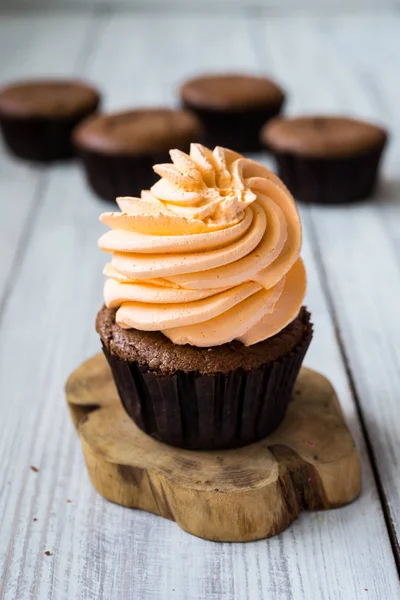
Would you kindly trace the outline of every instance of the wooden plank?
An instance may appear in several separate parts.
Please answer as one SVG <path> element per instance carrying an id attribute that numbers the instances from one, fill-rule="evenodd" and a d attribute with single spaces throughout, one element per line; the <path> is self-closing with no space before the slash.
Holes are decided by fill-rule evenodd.
<path id="1" fill-rule="evenodd" d="M 303 211 L 306 231 L 312 240 L 320 274 L 331 297 L 332 309 L 355 385 L 362 418 L 367 431 L 387 512 L 388 527 L 399 536 L 400 518 L 400 464 L 397 458 L 399 447 L 398 391 L 400 383 L 399 350 L 400 321 L 397 317 L 398 299 L 400 295 L 399 246 L 398 222 L 400 217 L 398 170 L 400 163 L 400 111 L 396 100 L 399 96 L 396 74 L 400 56 L 397 37 L 400 23 L 396 15 L 378 17 L 343 17 L 331 20 L 293 20 L 265 25 L 266 40 L 277 73 L 291 60 L 292 68 L 286 75 L 286 84 L 292 92 L 289 108 L 291 113 L 308 112 L 340 112 L 386 122 L 393 135 L 385 166 L 386 182 L 371 201 L 342 208 L 318 207 Z M 277 49 L 277 41 L 284 30 L 290 43 Z M 393 546 L 398 553 L 398 538 L 394 537 Z"/>
<path id="2" fill-rule="evenodd" d="M 244 545 L 212 544 L 185 534 L 174 524 L 140 511 L 130 511 L 106 502 L 92 490 L 85 471 L 80 447 L 68 418 L 64 404 L 63 383 L 70 370 L 100 347 L 92 325 L 101 301 L 103 255 L 98 251 L 96 241 L 102 229 L 96 218 L 104 207 L 87 189 L 81 174 L 75 165 L 57 166 L 50 173 L 38 215 L 0 326 L 0 417 L 4 432 L 0 439 L 0 491 L 0 588 L 6 598 L 108 599 L 113 598 L 160 600 L 165 598 L 242 600 L 332 598 L 363 599 L 368 588 L 370 598 L 397 598 L 399 585 L 379 501 L 363 443 L 358 420 L 322 287 L 310 240 L 306 234 L 304 253 L 309 273 L 309 304 L 313 312 L 317 332 L 306 364 L 327 373 L 335 385 L 363 457 L 365 490 L 357 502 L 339 511 L 302 516 L 287 532 L 272 540 Z M 173 16 L 160 18 L 124 15 L 99 19 L 99 42 L 90 59 L 87 74 L 107 91 L 107 107 L 116 108 L 132 104 L 174 103 L 174 90 L 179 81 L 198 70 L 256 67 L 257 59 L 251 38 L 260 34 L 256 20 L 211 16 Z M 296 80 L 298 66 L 289 52 L 281 66 L 287 69 L 288 80 Z M 274 45 L 291 37 L 283 27 Z M 39 468 L 39 472 L 30 471 L 30 464 Z M 20 377 L 15 365 L 23 365 Z"/>
<path id="3" fill-rule="evenodd" d="M 400 322 L 398 318 L 398 299 L 400 295 L 400 238 L 398 225 L 400 217 L 400 186 L 399 177 L 400 155 L 400 124 L 399 89 L 396 75 L 400 58 L 398 38 L 400 19 L 387 16 L 379 19 L 363 18 L 350 46 L 349 31 L 355 20 L 347 17 L 343 22 L 334 20 L 328 40 L 330 53 L 334 47 L 341 49 L 337 61 L 346 54 L 350 57 L 347 63 L 348 75 L 354 79 L 357 94 L 353 99 L 355 106 L 359 97 L 362 111 L 375 120 L 384 120 L 392 136 L 385 163 L 383 184 L 378 191 L 375 202 L 368 204 L 359 211 L 353 210 L 349 216 L 348 229 L 356 227 L 356 236 L 346 242 L 338 253 L 334 269 L 329 262 L 329 253 L 323 256 L 324 267 L 331 272 L 331 286 L 337 290 L 334 296 L 336 313 L 343 324 L 343 338 L 348 348 L 347 353 L 361 403 L 363 416 L 379 473 L 400 564 L 400 463 L 398 459 L 400 434 L 398 392 L 400 381 L 400 351 L 398 341 Z M 357 288 L 351 280 L 348 286 L 338 286 L 339 269 L 347 279 L 350 268 L 357 268 L 361 271 Z M 365 60 L 359 44 L 374 38 L 374 51 L 369 62 Z M 358 311 L 350 299 L 356 293 L 363 301 Z M 361 328 L 363 343 L 358 346 L 355 342 L 357 332 Z M 376 28 L 385 34 L 372 38 Z M 351 260 L 345 258 L 346 247 L 351 253 Z M 335 60 L 335 71 L 339 67 Z"/>
<path id="4" fill-rule="evenodd" d="M 29 16 L 3 15 L 0 21 L 0 54 L 8 59 L 1 61 L 0 70 L 1 84 L 19 78 L 41 76 L 67 76 L 75 74 L 80 66 L 81 52 L 87 42 L 91 23 L 90 16 L 83 14 L 79 17 L 60 14 L 56 16 L 33 14 Z M 7 294 L 12 294 L 15 287 L 36 219 L 41 210 L 41 193 L 47 182 L 47 170 L 11 158 L 2 146 L 0 153 L 0 202 L 2 218 L 0 224 L 0 248 L 2 259 L 0 263 L 0 297 L 3 301 Z M 10 503 L 5 493 L 23 481 L 34 484 L 34 479 L 29 480 L 29 465 L 18 470 L 18 448 L 26 437 L 22 429 L 10 432 L 16 443 L 11 452 L 2 452 L 4 462 L 1 477 L 0 509 L 3 516 L 0 549 L 0 571 L 3 576 L 13 561 L 13 553 L 9 551 L 9 541 L 15 534 L 19 542 L 20 525 L 18 521 L 20 510 L 27 499 L 18 494 Z M 13 382 L 18 376 L 18 366 L 23 353 L 14 355 L 15 362 L 9 374 L 7 398 L 12 399 L 10 406 L 4 395 L 1 405 L 3 427 L 7 424 L 6 410 L 14 411 L 13 404 L 16 398 Z M 4 577 L 0 576 L 0 597 L 13 598 L 25 596 L 25 591 L 14 593 Z M 21 545 L 22 554 L 21 564 L 15 564 L 18 581 L 22 581 L 25 562 L 25 546 Z M 39 283 L 32 270 L 29 286 L 33 294 L 38 293 Z M 25 388 L 25 398 L 28 402 L 24 410 L 29 411 L 29 394 L 37 375 L 32 374 L 31 383 Z M 36 528 L 32 533 L 32 548 L 39 542 L 43 529 Z M 28 493 L 29 500 L 36 502 L 34 486 Z M 17 410 L 14 414 L 15 423 L 19 422 L 22 416 Z M 31 570 L 30 584 L 35 585 L 34 571 Z M 32 361 L 32 356 L 25 355 L 26 363 Z M 31 528 L 32 519 L 28 518 L 26 526 Z M 4 434 L 3 443 L 11 438 Z M 19 589 L 27 590 L 21 582 Z M 29 338 L 29 324 L 25 332 Z M 35 316 L 26 309 L 34 321 Z"/>
<path id="5" fill-rule="evenodd" d="M 347 2 L 334 0 L 303 0 L 300 6 L 293 0 L 204 0 L 200 3 L 195 0 L 168 0 L 168 3 L 158 0 L 36 0 L 35 5 L 38 8 L 50 9 L 65 8 L 71 9 L 90 8 L 97 6 L 103 7 L 107 9 L 132 10 L 142 9 L 147 10 L 171 10 L 175 9 L 188 11 L 196 13 L 204 11 L 217 10 L 223 11 L 229 8 L 230 14 L 232 10 L 241 11 L 247 8 L 259 10 L 272 9 L 279 12 L 288 13 L 308 11 L 331 12 L 355 10 L 365 11 L 367 9 L 379 11 L 385 8 L 392 8 L 396 6 L 396 0 L 351 0 Z M 32 5 L 30 0 L 0 0 L 0 8 L 25 9 L 30 9 Z"/>
<path id="6" fill-rule="evenodd" d="M 80 53 L 86 41 L 90 19 L 84 15 L 78 18 L 70 15 L 47 16 L 31 14 L 27 16 L 2 15 L 0 19 L 0 55 L 8 58 L 0 61 L 0 85 L 19 79 L 40 76 L 70 76 L 77 72 L 79 67 Z M 0 306 L 18 268 L 21 253 L 26 249 L 32 223 L 35 219 L 41 200 L 41 194 L 46 178 L 46 169 L 12 158 L 6 150 L 1 139 L 0 146 L 0 209 L 2 217 L 0 221 L 0 251 L 2 258 L 0 262 Z"/>

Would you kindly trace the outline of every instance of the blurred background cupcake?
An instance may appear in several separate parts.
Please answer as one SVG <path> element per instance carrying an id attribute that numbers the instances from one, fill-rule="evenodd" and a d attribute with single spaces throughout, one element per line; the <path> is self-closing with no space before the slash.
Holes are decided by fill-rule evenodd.
<path id="1" fill-rule="evenodd" d="M 204 127 L 205 142 L 210 148 L 218 145 L 242 152 L 253 152 L 259 150 L 261 146 L 259 136 L 260 129 L 265 122 L 279 114 L 282 109 L 285 98 L 283 90 L 274 82 L 266 77 L 254 76 L 242 74 L 218 74 L 199 76 L 185 82 L 180 89 L 180 97 L 183 106 L 193 111 L 201 121 Z"/>
<path id="2" fill-rule="evenodd" d="M 265 125 L 261 133 L 261 139 L 266 148 L 273 153 L 277 163 L 279 175 L 297 199 L 305 202 L 324 203 L 345 203 L 365 198 L 371 195 L 376 185 L 381 157 L 387 142 L 388 134 L 382 127 L 371 123 L 341 116 L 307 116 L 305 117 L 281 117 L 274 119 Z"/>
<path id="3" fill-rule="evenodd" d="M 74 153 L 74 149 L 71 139 L 71 132 L 78 123 L 96 111 L 100 102 L 100 92 L 94 88 L 81 81 L 69 80 L 37 80 L 15 83 L 3 88 L 0 92 L 0 124 L 5 141 L 11 152 L 20 158 L 35 161 L 47 161 L 70 158 Z"/>
<path id="4" fill-rule="evenodd" d="M 150 188 L 157 178 L 152 169 L 153 164 L 169 160 L 168 150 L 171 146 L 188 151 L 191 141 L 199 141 L 202 135 L 201 125 L 195 116 L 187 111 L 162 108 L 145 108 L 95 116 L 85 121 L 74 131 L 73 140 L 83 164 L 88 181 L 94 192 L 102 199 L 112 201 L 120 195 L 140 196 L 141 190 Z"/>

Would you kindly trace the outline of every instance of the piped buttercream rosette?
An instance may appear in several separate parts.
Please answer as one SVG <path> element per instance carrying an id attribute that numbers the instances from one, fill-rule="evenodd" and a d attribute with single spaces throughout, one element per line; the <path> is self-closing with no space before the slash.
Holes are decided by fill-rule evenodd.
<path id="1" fill-rule="evenodd" d="M 103 213 L 99 219 L 112 229 L 100 238 L 99 245 L 102 250 L 113 254 L 104 271 L 107 277 L 104 292 L 106 307 L 117 308 L 116 321 L 121 327 L 149 331 L 160 331 L 174 343 L 210 347 L 237 340 L 249 347 L 278 333 L 298 315 L 305 294 L 306 277 L 301 255 L 301 226 L 297 209 L 292 196 L 277 176 L 260 164 L 228 149 L 217 147 L 212 151 L 199 144 L 191 144 L 190 156 L 178 150 L 170 150 L 172 164 L 155 165 L 154 169 L 161 179 L 140 198 L 117 198 L 120 212 Z"/>

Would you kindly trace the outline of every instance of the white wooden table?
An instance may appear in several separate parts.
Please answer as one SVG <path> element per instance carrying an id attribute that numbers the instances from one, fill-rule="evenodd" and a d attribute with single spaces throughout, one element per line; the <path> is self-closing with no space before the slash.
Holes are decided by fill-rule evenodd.
<path id="1" fill-rule="evenodd" d="M 400 467 L 400 12 L 362 13 L 323 17 L 271 16 L 262 12 L 182 14 L 85 11 L 0 14 L 0 83 L 33 75 L 81 75 L 104 89 L 106 109 L 117 109 L 131 105 L 174 105 L 178 82 L 197 71 L 239 69 L 270 73 L 289 91 L 288 112 L 342 112 L 385 121 L 393 134 L 381 189 L 375 200 L 344 208 L 302 207 L 304 254 L 309 276 L 308 305 L 314 315 L 315 337 L 305 363 L 329 376 L 337 390 L 362 457 L 364 482 L 361 498 L 348 507 L 325 513 L 304 514 L 286 532 L 270 540 L 248 544 L 214 544 L 187 535 L 174 524 L 143 512 L 121 508 L 104 501 L 89 484 L 78 440 L 66 412 L 63 385 L 71 369 L 100 348 L 93 322 L 101 303 L 104 257 L 96 247 L 102 228 L 97 219 L 104 206 L 87 188 L 77 164 L 38 168 L 12 159 L 2 148 L 0 157 L 0 597 L 9 600 L 42 599 L 67 600 L 256 600 L 397 599 L 399 594 Z"/>

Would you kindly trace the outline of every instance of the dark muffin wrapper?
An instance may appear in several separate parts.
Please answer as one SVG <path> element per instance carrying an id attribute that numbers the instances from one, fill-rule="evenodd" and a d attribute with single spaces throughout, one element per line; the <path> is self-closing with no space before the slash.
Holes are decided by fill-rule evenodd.
<path id="1" fill-rule="evenodd" d="M 84 150 L 78 148 L 78 154 L 82 161 L 88 183 L 99 198 L 113 203 L 118 196 L 133 196 L 140 197 L 142 190 L 146 190 L 156 183 L 158 177 L 153 170 L 153 164 L 169 162 L 169 153 L 155 154 L 144 156 L 137 156 L 125 154 L 111 155 Z"/>
<path id="2" fill-rule="evenodd" d="M 122 403 L 127 413 L 144 432 L 165 443 L 188 449 L 224 449 L 238 447 L 253 443 L 266 436 L 278 427 L 284 418 L 296 378 L 312 337 L 312 327 L 309 313 L 304 312 L 304 334 L 302 339 L 291 351 L 275 360 L 248 371 L 238 368 L 228 373 L 202 374 L 196 371 L 187 372 L 179 371 L 173 374 L 158 374 L 133 362 L 123 360 L 110 353 L 103 343 L 103 350 L 111 369 Z"/>
<path id="3" fill-rule="evenodd" d="M 155 164 L 170 162 L 170 157 L 168 151 L 141 155 L 127 154 L 109 154 L 88 150 L 78 146 L 77 151 L 82 161 L 88 183 L 99 198 L 113 203 L 118 196 L 133 196 L 140 197 L 142 190 L 147 190 L 154 185 L 159 178 L 152 169 Z M 190 144 L 178 146 L 184 152 L 190 152 Z"/>
<path id="4" fill-rule="evenodd" d="M 372 194 L 377 182 L 380 161 L 386 142 L 378 147 L 358 155 L 336 158 L 315 158 L 305 157 L 289 153 L 274 152 L 278 167 L 278 174 L 295 197 L 302 202 L 326 204 L 348 203 L 367 198 Z"/>
<path id="5" fill-rule="evenodd" d="M 274 117 L 280 114 L 283 107 L 284 101 L 281 101 L 267 108 L 257 109 L 245 109 L 241 111 L 237 111 L 202 109 L 184 102 L 182 106 L 195 114 L 203 124 L 204 131 L 203 142 L 207 147 L 213 148 L 216 146 L 226 147 L 238 152 L 258 152 L 262 147 L 260 140 L 260 130 L 265 123 Z"/>
<path id="6" fill-rule="evenodd" d="M 34 117 L 20 118 L 2 115 L 0 117 L 0 125 L 5 142 L 12 153 L 21 159 L 39 162 L 46 162 L 71 158 L 76 154 L 71 138 L 72 130 L 84 119 L 96 112 L 99 102 L 97 104 L 86 110 L 72 116 L 54 117 Z"/>

